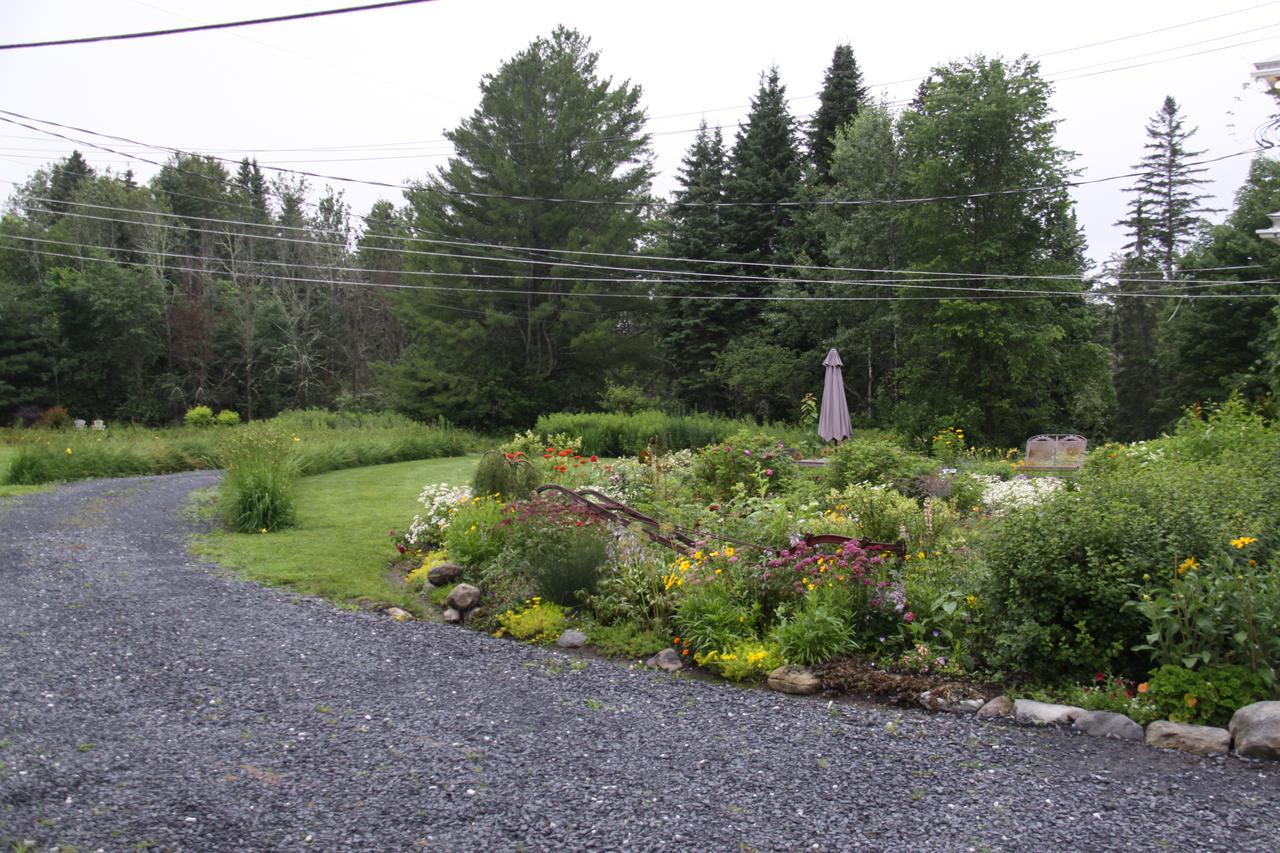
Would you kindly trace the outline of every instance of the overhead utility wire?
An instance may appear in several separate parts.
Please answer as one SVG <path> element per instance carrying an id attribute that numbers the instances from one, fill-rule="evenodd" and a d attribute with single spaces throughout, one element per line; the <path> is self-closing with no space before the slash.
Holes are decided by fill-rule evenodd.
<path id="1" fill-rule="evenodd" d="M 582 293 L 566 292 L 549 294 L 545 291 L 408 284 L 397 284 L 361 281 L 346 281 L 293 276 L 276 276 L 275 281 L 321 284 L 331 286 L 346 286 L 494 295 L 553 296 L 560 298 L 616 299 L 710 301 L 825 302 L 982 300 L 1037 299 L 1056 296 L 1083 299 L 1087 296 L 1099 296 L 1103 294 L 1054 291 L 1042 295 L 1025 292 L 1010 294 L 962 296 L 823 296 L 801 295 L 719 295 L 644 293 Z M 1137 298 L 1179 299 L 1224 299 L 1277 298 L 1272 294 L 1229 294 L 1130 292 L 1107 295 Z M 115 259 L 31 249 L 32 254 L 100 263 L 117 263 Z M 208 269 L 184 267 L 169 267 L 170 271 L 208 274 Z"/>
<path id="2" fill-rule="evenodd" d="M 603 206 L 642 207 L 650 206 L 675 207 L 832 207 L 881 205 L 896 206 L 942 201 L 964 200 L 1061 189 L 1095 184 L 1141 176 L 1142 172 L 1131 172 L 1099 178 L 981 192 L 895 199 L 842 199 L 766 202 L 762 201 L 674 202 L 657 199 L 612 200 L 602 199 L 579 199 L 449 190 L 438 187 L 415 187 L 411 185 L 338 176 L 261 164 L 262 169 L 319 179 L 382 187 L 404 191 L 417 189 L 457 197 Z M 108 147 L 27 124 L 16 119 L 24 119 L 68 130 L 146 147 L 179 155 L 189 153 L 176 148 L 154 145 L 6 110 L 0 110 L 0 121 L 122 156 L 129 156 Z M 1261 146 L 1191 163 L 1187 166 L 1203 165 L 1261 151 Z M 242 161 L 213 155 L 196 155 L 208 157 L 220 162 L 238 165 Z M 135 157 L 140 161 L 164 167 L 162 163 L 142 157 Z"/>
<path id="3" fill-rule="evenodd" d="M 1025 289 L 933 286 L 930 282 L 945 281 L 1001 280 L 1056 281 L 1083 285 L 1087 281 L 1080 276 L 922 271 L 773 264 L 754 264 L 779 268 L 866 272 L 906 276 L 946 276 L 934 279 L 919 277 L 889 281 L 882 279 L 821 279 L 662 269 L 582 263 L 560 260 L 509 258 L 372 246 L 365 246 L 363 250 L 474 261 L 534 265 L 559 268 L 628 273 L 652 276 L 691 276 L 687 279 L 658 278 L 644 280 L 649 283 L 720 284 L 839 284 L 884 287 L 920 287 L 926 289 L 1020 293 L 1061 293 L 1065 291 L 1029 291 Z M 138 211 L 134 209 L 80 202 L 56 202 L 45 197 L 32 197 L 41 201 L 150 216 L 238 226 L 257 230 L 288 231 L 345 235 L 337 230 L 192 216 L 158 211 Z M 33 212 L 142 227 L 186 231 L 187 225 L 150 222 L 132 218 L 99 216 L 37 205 L 27 208 Z M 321 240 L 283 237 L 276 234 L 224 232 L 227 237 L 320 246 L 331 248 L 336 244 Z M 693 263 L 699 259 L 691 259 L 616 253 L 580 252 L 565 250 L 566 254 L 603 255 L 637 261 L 661 260 Z M 526 248 L 425 238 L 387 237 L 393 239 L 432 244 L 442 244 L 495 249 Z M 1214 280 L 1196 279 L 1196 286 L 1217 285 L 1264 284 L 1276 281 L 1266 278 L 1249 280 L 1228 279 Z M 555 279 L 575 281 L 643 283 L 634 277 L 584 278 L 574 276 Z M 1108 282 L 1149 284 L 1161 281 L 1148 278 L 1107 278 Z M 1186 270 L 1182 272 L 1253 268 L 1259 265 L 1242 265 L 1229 267 Z M 477 274 L 473 277 L 522 278 L 527 276 L 498 276 Z M 448 273 L 457 277 L 468 277 L 469 273 Z M 428 274 L 420 271 L 401 271 L 407 274 Z M 373 269 L 352 271 L 387 272 Z"/>
<path id="4" fill-rule="evenodd" d="M 148 31 L 21 43 L 0 44 L 0 50 L 13 50 L 137 39 L 234 28 L 339 15 L 358 12 L 421 4 L 433 0 L 389 0 L 382 2 L 362 5 L 260 18 Z"/>
<path id="5" fill-rule="evenodd" d="M 953 286 L 882 280 L 851 280 L 775 279 L 753 282 L 619 278 L 585 278 L 573 276 L 546 276 L 541 281 L 608 283 L 628 285 L 683 284 L 815 284 L 896 289 L 945 291 L 953 293 L 990 293 L 1033 297 L 1054 296 L 1114 295 L 1099 291 L 1057 290 L 1040 290 L 967 286 Z M 526 274 L 471 273 L 421 270 L 415 271 L 395 271 L 330 264 L 328 268 L 349 273 L 385 273 L 401 275 L 416 275 L 431 278 L 450 278 L 500 280 L 523 280 L 530 277 Z M 140 248 L 125 248 L 72 241 L 14 235 L 3 235 L 14 240 L 112 252 L 130 252 L 157 257 L 207 261 L 208 257 Z M 1177 288 L 1278 283 L 1273 279 L 1176 282 L 1166 282 L 1148 279 L 1139 283 L 1154 285 L 1163 284 Z M 251 270 L 256 266 L 297 266 L 288 262 L 267 260 L 241 259 L 241 263 Z M 1156 290 L 1128 291 L 1125 296 L 1156 295 Z M 508 262 L 506 259 L 460 257 L 476 260 Z M 220 267 L 228 268 L 228 259 L 215 259 Z M 620 295 L 615 292 L 592 294 L 597 296 Z M 286 242 L 313 243 L 317 241 L 290 240 Z M 258 235 L 260 239 L 273 239 L 268 235 Z M 1263 297 L 1276 294 L 1251 294 Z M 332 244 L 318 243 L 328 248 Z M 211 272 L 206 266 L 202 271 Z"/>

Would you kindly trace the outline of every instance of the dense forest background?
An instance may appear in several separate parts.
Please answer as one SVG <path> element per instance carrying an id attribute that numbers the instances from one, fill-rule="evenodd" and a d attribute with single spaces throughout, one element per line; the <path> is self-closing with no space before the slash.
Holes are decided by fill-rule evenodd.
<path id="1" fill-rule="evenodd" d="M 1037 432 L 1067 431 L 1128 440 L 1156 435 L 1186 407 L 1238 394 L 1265 403 L 1280 391 L 1280 248 L 1256 236 L 1280 207 L 1280 162 L 1259 154 L 1222 225 L 1209 225 L 1194 132 L 1172 96 L 1155 105 L 1145 139 L 1131 139 L 1135 165 L 1128 208 L 1116 214 L 1128 241 L 1124 254 L 1091 271 L 1070 195 L 1072 154 L 1057 147 L 1050 87 L 1032 60 L 977 57 L 937 67 L 899 111 L 871 99 L 851 48 L 836 47 L 815 114 L 802 120 L 790 114 L 779 69 L 767 69 L 733 141 L 705 125 L 685 155 L 673 199 L 652 196 L 653 162 L 639 86 L 600 77 L 588 39 L 563 27 L 536 41 L 481 81 L 481 105 L 448 136 L 456 152 L 446 167 L 407 186 L 402 206 L 380 201 L 360 216 L 331 187 L 318 190 L 301 174 L 176 151 L 150 181 L 91 168 L 79 152 L 34 173 L 12 197 L 0 226 L 0 423 L 27 419 L 54 405 L 78 417 L 162 423 L 199 404 L 262 418 L 289 407 L 387 408 L 482 429 L 526 425 L 548 411 L 651 406 L 794 419 L 804 394 L 820 390 L 823 355 L 839 348 L 854 422 L 922 435 L 955 425 L 980 442 L 1010 446 Z"/>

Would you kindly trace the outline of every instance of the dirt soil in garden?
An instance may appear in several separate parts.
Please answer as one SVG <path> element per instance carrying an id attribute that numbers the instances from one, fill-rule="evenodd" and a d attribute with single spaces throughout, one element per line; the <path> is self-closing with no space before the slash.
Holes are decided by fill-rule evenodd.
<path id="1" fill-rule="evenodd" d="M 1035 729 L 959 715 L 792 697 L 537 648 L 425 621 L 406 622 L 250 584 L 191 557 L 188 544 L 199 523 L 180 510 L 189 492 L 216 484 L 216 472 L 196 472 L 163 477 L 77 483 L 0 503 L 0 849 L 333 850 L 796 850 L 899 849 L 940 850 L 1274 850 L 1280 847 L 1280 765 L 1154 750 L 1139 743 L 1105 741 L 1060 728 Z M 878 677 L 835 666 L 823 678 L 877 695 L 914 693 L 924 682 L 884 687 Z"/>

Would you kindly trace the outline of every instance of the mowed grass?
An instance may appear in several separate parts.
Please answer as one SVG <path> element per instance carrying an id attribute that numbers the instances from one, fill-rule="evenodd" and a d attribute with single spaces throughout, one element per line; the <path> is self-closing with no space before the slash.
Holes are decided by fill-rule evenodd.
<path id="1" fill-rule="evenodd" d="M 388 530 L 404 530 L 419 508 L 417 497 L 426 483 L 469 484 L 478 456 L 473 455 L 348 469 L 302 478 L 297 482 L 297 528 L 264 534 L 239 534 L 220 531 L 198 537 L 192 548 L 198 556 L 234 570 L 257 583 L 286 587 L 301 594 L 320 596 L 345 605 L 364 600 L 398 606 L 420 615 L 423 605 L 388 577 L 389 560 L 396 554 Z"/>
<path id="2" fill-rule="evenodd" d="M 53 487 L 49 485 L 32 486 L 28 485 L 11 485 L 3 483 L 13 457 L 17 452 L 17 447 L 0 445 L 0 498 L 27 494 L 49 490 Z"/>

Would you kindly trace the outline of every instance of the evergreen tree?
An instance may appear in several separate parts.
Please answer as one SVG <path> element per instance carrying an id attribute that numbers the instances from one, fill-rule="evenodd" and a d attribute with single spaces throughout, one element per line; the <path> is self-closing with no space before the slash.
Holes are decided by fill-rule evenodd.
<path id="1" fill-rule="evenodd" d="M 1148 138 L 1144 148 L 1147 153 L 1135 167 L 1141 174 L 1135 186 L 1127 190 L 1135 196 L 1129 205 L 1129 215 L 1119 223 L 1125 226 L 1130 239 L 1125 248 L 1140 261 L 1151 255 L 1167 281 L 1173 279 L 1177 255 L 1191 243 L 1200 220 L 1198 214 L 1212 212 L 1200 204 L 1209 196 L 1197 190 L 1207 182 L 1197 176 L 1206 173 L 1208 168 L 1191 166 L 1190 162 L 1205 152 L 1187 150 L 1187 142 L 1197 129 L 1187 129 L 1173 96 L 1166 96 L 1161 108 L 1146 126 Z"/>
<path id="2" fill-rule="evenodd" d="M 794 199 L 800 183 L 800 160 L 797 149 L 795 123 L 787 108 L 786 92 L 775 66 L 763 75 L 745 124 L 740 127 L 730 159 L 730 176 L 726 184 L 726 201 L 743 204 L 728 209 L 729 247 L 735 260 L 753 262 L 779 262 L 786 261 L 788 233 L 793 221 L 792 208 L 777 205 Z"/>
<path id="3" fill-rule="evenodd" d="M 690 148 L 683 159 L 677 178 L 680 187 L 668 212 L 667 250 L 675 257 L 702 260 L 725 260 L 727 231 L 724 208 L 718 206 L 724 199 L 728 163 L 720 129 L 709 129 L 704 118 Z M 738 304 L 709 300 L 671 299 L 660 302 L 658 321 L 658 349 L 670 379 L 672 394 L 692 407 L 713 407 L 717 405 L 715 380 L 709 375 L 714 366 L 716 353 L 733 337 Z M 665 284 L 659 291 L 669 296 L 717 294 L 721 286 L 713 283 L 706 286 Z M 682 269 L 703 268 L 697 264 L 681 264 Z M 724 267 L 710 266 L 711 271 L 722 272 Z"/>
<path id="4" fill-rule="evenodd" d="M 520 247 L 518 253 L 487 248 L 472 258 L 411 256 L 407 264 L 417 270 L 460 274 L 465 277 L 428 280 L 431 286 L 455 289 L 406 296 L 403 318 L 419 336 L 387 378 L 400 405 L 420 417 L 444 416 L 471 424 L 529 424 L 539 412 L 591 404 L 611 367 L 651 352 L 652 338 L 634 334 L 636 300 L 609 299 L 606 287 L 575 279 L 573 269 L 528 261 L 558 261 L 558 249 L 610 252 L 632 252 L 646 225 L 641 216 L 653 170 L 638 87 L 599 77 L 597 56 L 584 35 L 559 27 L 549 37 L 538 39 L 481 81 L 481 103 L 473 115 L 447 134 L 457 153 L 437 175 L 407 193 L 413 230 L 426 236 Z"/>
<path id="5" fill-rule="evenodd" d="M 904 221 L 913 268 L 974 276 L 967 282 L 945 284 L 973 287 L 943 299 L 921 300 L 921 289 L 903 289 L 895 310 L 903 344 L 897 376 L 903 398 L 895 419 L 913 435 L 927 435 L 944 426 L 961 426 L 984 442 L 1013 447 L 1034 433 L 1075 430 L 1097 435 L 1113 401 L 1106 353 L 1092 341 L 1094 318 L 1082 295 L 1083 245 L 1067 186 L 1069 154 L 1055 145 L 1055 123 L 1049 107 L 1050 86 L 1040 77 L 1038 65 L 1023 58 L 1012 62 L 977 57 L 937 69 L 922 83 L 912 108 L 905 112 L 900 122 L 910 195 L 917 197 L 960 197 L 911 205 Z M 979 288 L 1061 290 L 1061 296 L 1030 294 L 1023 298 L 989 299 Z M 1056 276 L 1032 280 L 988 278 L 993 274 Z M 1038 188 L 1028 192 L 996 192 L 1021 187 Z"/>
<path id="6" fill-rule="evenodd" d="M 1117 407 L 1113 430 L 1116 437 L 1125 441 L 1152 438 L 1167 420 L 1157 409 L 1163 381 L 1163 373 L 1158 357 L 1157 300 L 1141 295 L 1157 288 L 1161 275 L 1152 257 L 1133 255 L 1122 260 L 1118 265 L 1115 302 L 1110 315 L 1114 379 Z"/>
<path id="7" fill-rule="evenodd" d="M 841 43 L 835 49 L 831 64 L 825 73 L 822 88 L 819 95 L 819 105 L 811 120 L 808 132 L 809 153 L 819 182 L 829 183 L 831 157 L 834 150 L 836 131 L 856 117 L 868 98 L 868 91 L 851 47 Z"/>

